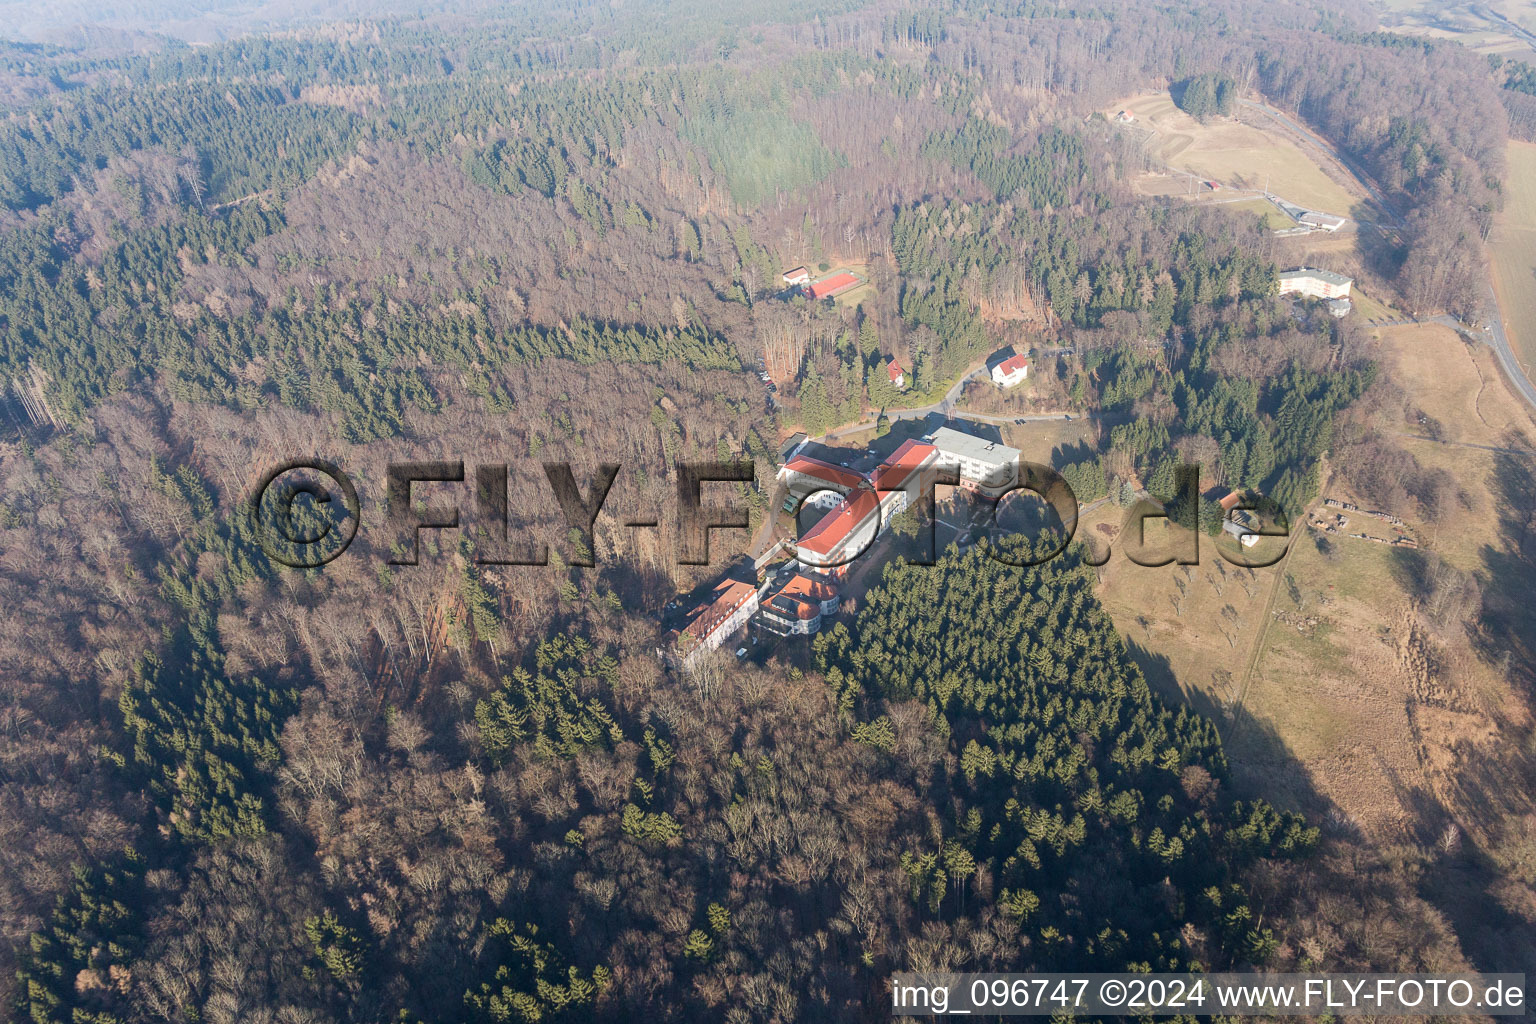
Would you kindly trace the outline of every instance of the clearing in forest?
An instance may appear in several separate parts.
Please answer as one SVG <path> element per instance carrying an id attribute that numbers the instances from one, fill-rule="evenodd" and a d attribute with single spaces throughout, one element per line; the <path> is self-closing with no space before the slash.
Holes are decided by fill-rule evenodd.
<path id="1" fill-rule="evenodd" d="M 1267 184 L 1271 193 L 1310 209 L 1352 218 L 1363 199 L 1353 185 L 1346 186 L 1332 179 L 1306 152 L 1287 139 L 1231 118 L 1216 118 L 1205 124 L 1180 110 L 1167 92 L 1129 97 L 1106 111 L 1110 118 L 1122 110 L 1131 110 L 1135 120 L 1126 129 L 1145 136 L 1148 156 L 1156 162 L 1204 180 L 1215 180 L 1223 186 L 1223 192 L 1212 193 L 1197 186 L 1194 194 L 1208 201 L 1220 200 L 1228 189 L 1262 191 Z M 1282 226 L 1286 218 L 1276 210 L 1270 220 L 1274 226 Z"/>
<path id="2" fill-rule="evenodd" d="M 1506 387 L 1490 352 L 1437 325 L 1382 328 L 1372 356 L 1405 396 L 1404 410 L 1379 427 L 1412 453 L 1427 470 L 1448 470 L 1459 494 L 1438 523 L 1420 519 L 1415 508 L 1390 509 L 1425 546 L 1412 551 L 1349 537 L 1371 525 L 1359 517 L 1340 533 L 1322 534 L 1298 523 L 1286 562 L 1251 576 L 1231 566 L 1219 571 L 1206 544 L 1199 567 L 1148 569 L 1128 563 L 1118 549 L 1102 572 L 1101 598 L 1155 685 L 1175 690 L 1219 723 L 1238 789 L 1266 794 L 1316 813 L 1341 815 L 1380 842 L 1434 841 L 1449 820 L 1497 858 L 1506 853 L 1494 819 L 1519 820 L 1536 812 L 1532 795 L 1501 790 L 1491 784 L 1530 725 L 1528 706 L 1493 653 L 1459 624 L 1454 597 L 1425 598 L 1425 576 L 1476 581 L 1495 609 L 1520 603 L 1504 590 L 1536 547 L 1524 525 L 1522 494 L 1536 486 L 1536 426 L 1528 409 Z M 1323 494 L 1369 506 L 1335 472 L 1324 483 Z M 1098 516 L 1114 531 L 1124 513 L 1105 507 Z"/>

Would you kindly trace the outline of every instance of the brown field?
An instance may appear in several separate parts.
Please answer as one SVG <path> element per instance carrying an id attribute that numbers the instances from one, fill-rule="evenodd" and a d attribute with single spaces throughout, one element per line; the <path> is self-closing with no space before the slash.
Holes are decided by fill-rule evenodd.
<path id="1" fill-rule="evenodd" d="M 1101 590 L 1106 606 L 1156 684 L 1176 691 L 1220 722 L 1236 787 L 1288 796 L 1295 807 L 1344 819 L 1381 844 L 1432 847 L 1451 822 L 1499 862 L 1529 855 L 1508 836 L 1536 820 L 1536 802 L 1523 786 L 1491 795 L 1466 779 L 1495 777 L 1530 726 L 1527 704 L 1496 665 L 1478 656 L 1463 629 L 1444 630 L 1428 619 L 1409 591 L 1414 553 L 1334 534 L 1325 552 L 1314 531 L 1301 527 L 1281 565 L 1249 574 L 1204 555 L 1199 567 L 1148 569 L 1131 564 L 1118 551 L 1103 569 Z M 1390 379 L 1402 385 L 1408 403 L 1441 423 L 1441 441 L 1405 439 L 1404 444 L 1427 466 L 1446 468 L 1465 490 L 1466 509 L 1439 525 L 1403 517 L 1429 553 L 1478 576 L 1491 591 L 1490 571 L 1510 545 L 1499 529 L 1509 504 L 1500 496 L 1501 455 L 1472 445 L 1536 450 L 1536 422 L 1504 385 L 1489 351 L 1468 346 L 1447 328 L 1425 326 L 1382 329 L 1375 355 Z M 1324 495 L 1355 498 L 1336 477 L 1324 486 Z M 1106 507 L 1098 518 L 1116 524 L 1123 513 Z M 1088 536 L 1099 536 L 1096 522 L 1084 522 Z M 1422 430 L 1404 419 L 1402 433 Z"/>
<path id="2" fill-rule="evenodd" d="M 1108 117 L 1127 107 L 1135 114 L 1134 130 L 1151 134 L 1145 145 L 1152 158 L 1177 169 L 1221 182 L 1227 188 L 1262 190 L 1267 182 L 1271 192 L 1309 208 L 1349 217 L 1364 197 L 1330 178 L 1306 153 L 1290 141 L 1232 119 L 1219 119 L 1203 124 L 1178 109 L 1166 92 L 1131 97 L 1107 110 Z"/>
<path id="3" fill-rule="evenodd" d="M 1445 2 L 1441 0 L 1383 0 L 1388 12 L 1382 19 L 1383 27 L 1404 35 L 1441 40 L 1452 40 L 1484 54 L 1497 54 L 1529 62 L 1536 59 L 1528 41 L 1517 36 L 1504 25 L 1482 13 L 1479 8 L 1492 8 L 1531 31 L 1536 31 L 1536 3 L 1531 0 L 1489 0 L 1485 2 Z"/>
<path id="4" fill-rule="evenodd" d="M 1536 144 L 1512 141 L 1509 145 L 1509 167 L 1505 182 L 1506 206 L 1497 219 L 1492 238 L 1492 250 L 1496 289 L 1506 331 L 1517 356 L 1529 375 L 1536 366 Z"/>

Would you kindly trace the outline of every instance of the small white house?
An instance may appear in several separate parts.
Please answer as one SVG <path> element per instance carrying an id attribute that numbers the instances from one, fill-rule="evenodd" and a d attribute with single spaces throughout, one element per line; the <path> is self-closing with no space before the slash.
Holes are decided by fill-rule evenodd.
<path id="1" fill-rule="evenodd" d="M 1028 377 L 1029 365 L 1028 359 L 1023 354 L 1016 354 L 1010 358 L 994 365 L 991 371 L 991 376 L 994 382 L 1001 387 L 1008 388 L 1023 382 Z"/>
<path id="2" fill-rule="evenodd" d="M 784 286 L 791 287 L 804 285 L 810 282 L 810 273 L 804 265 L 786 271 L 781 275 Z"/>

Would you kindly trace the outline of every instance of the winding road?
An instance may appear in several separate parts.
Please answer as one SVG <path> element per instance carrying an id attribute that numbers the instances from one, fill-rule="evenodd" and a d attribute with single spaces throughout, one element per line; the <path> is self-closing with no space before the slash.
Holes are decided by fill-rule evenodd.
<path id="1" fill-rule="evenodd" d="M 1435 317 L 1426 322 L 1440 323 L 1470 338 L 1484 342 L 1493 350 L 1506 377 L 1514 390 L 1536 411 L 1536 388 L 1519 362 L 1507 337 L 1494 290 L 1490 283 L 1488 290 L 1489 302 L 1484 315 L 1486 330 L 1477 331 L 1453 317 L 1446 315 Z"/>
<path id="2" fill-rule="evenodd" d="M 1532 45 L 1536 49 L 1536 35 L 1511 19 L 1487 6 L 1477 5 L 1472 9 L 1478 14 L 1485 19 L 1499 24 L 1517 38 Z"/>
<path id="3" fill-rule="evenodd" d="M 1532 409 L 1536 409 L 1536 388 L 1519 362 L 1506 333 L 1496 294 L 1491 283 L 1486 285 L 1488 298 L 1482 319 L 1488 329 L 1480 331 L 1448 315 L 1443 315 L 1416 322 L 1431 322 L 1443 324 L 1463 335 L 1488 345 L 1493 351 L 1513 389 Z M 1241 99 L 1241 106 L 1262 112 L 1293 132 L 1312 148 L 1323 154 L 1350 174 L 1356 185 L 1365 191 L 1375 205 L 1394 221 L 1396 227 L 1405 226 L 1405 220 L 1373 180 L 1328 141 L 1292 117 L 1267 104 Z M 1508 23 L 1509 27 L 1536 41 L 1536 37 L 1504 19 L 1498 19 Z M 1487 16 L 1494 17 L 1493 12 L 1486 12 Z"/>

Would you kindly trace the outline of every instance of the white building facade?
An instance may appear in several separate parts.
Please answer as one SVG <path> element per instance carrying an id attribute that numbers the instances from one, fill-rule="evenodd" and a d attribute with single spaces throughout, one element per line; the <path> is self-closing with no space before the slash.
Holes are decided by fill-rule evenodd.
<path id="1" fill-rule="evenodd" d="M 717 649 L 748 622 L 760 605 L 759 589 L 748 583 L 734 580 L 727 580 L 720 584 L 712 594 L 710 603 L 699 611 L 678 634 L 674 642 L 674 650 L 681 656 L 683 667 L 690 667 L 700 656 Z"/>
<path id="2" fill-rule="evenodd" d="M 1028 377 L 1029 363 L 1026 357 L 1022 355 L 1016 355 L 993 366 L 991 372 L 993 382 L 1003 388 L 1011 387 L 1023 382 Z"/>
<path id="3" fill-rule="evenodd" d="M 1291 271 L 1283 272 L 1279 275 L 1279 295 L 1298 294 L 1309 297 L 1324 299 L 1346 298 L 1351 294 L 1352 279 L 1330 271 L 1304 268 Z"/>
<path id="4" fill-rule="evenodd" d="M 952 466 L 958 469 L 961 486 L 989 497 L 999 497 L 1017 484 L 1021 452 L 999 442 L 995 442 L 943 426 L 924 439 L 937 449 L 939 466 Z"/>

